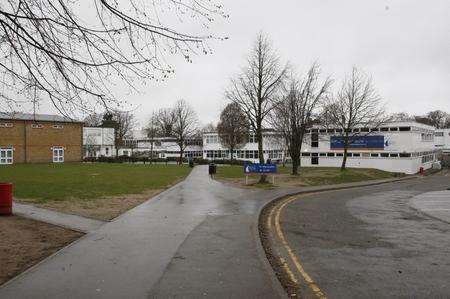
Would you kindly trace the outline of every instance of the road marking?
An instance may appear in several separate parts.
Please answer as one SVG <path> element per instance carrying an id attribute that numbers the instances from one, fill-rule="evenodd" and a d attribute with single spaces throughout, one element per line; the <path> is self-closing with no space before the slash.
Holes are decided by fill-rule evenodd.
<path id="1" fill-rule="evenodd" d="M 273 208 L 270 213 L 268 218 L 270 223 L 275 210 L 275 214 L 274 223 L 276 232 L 278 237 L 288 253 L 291 259 L 298 271 L 316 296 L 317 297 L 322 299 L 326 299 L 325 295 L 318 286 L 304 269 L 298 257 L 294 253 L 287 241 L 281 228 L 280 221 L 279 222 L 281 212 L 285 206 L 298 198 L 299 197 L 292 196 L 282 201 Z M 297 280 L 287 264 L 288 263 L 283 263 L 283 266 L 290 277 L 293 276 L 293 281 L 297 281 Z M 271 228 L 271 225 L 267 226 Z"/>

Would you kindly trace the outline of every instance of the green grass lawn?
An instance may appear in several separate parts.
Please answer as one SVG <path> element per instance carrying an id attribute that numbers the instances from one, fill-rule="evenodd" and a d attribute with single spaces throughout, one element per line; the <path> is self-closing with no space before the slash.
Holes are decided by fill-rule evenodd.
<path id="1" fill-rule="evenodd" d="M 58 201 L 68 199 L 89 199 L 128 194 L 137 194 L 152 189 L 163 189 L 188 175 L 191 169 L 187 166 L 169 165 L 114 164 L 98 163 L 94 164 L 84 163 L 67 163 L 63 164 L 20 164 L 0 166 L 0 182 L 12 182 L 14 186 L 14 194 L 15 198 L 34 199 L 41 203 L 49 201 Z"/>
<path id="2" fill-rule="evenodd" d="M 302 167 L 299 171 L 299 175 L 295 176 L 291 175 L 292 168 L 279 166 L 278 169 L 278 175 L 275 180 L 275 185 L 284 186 L 311 186 L 335 184 L 356 182 L 369 180 L 391 178 L 400 176 L 400 174 L 387 172 L 375 169 L 363 169 L 349 168 L 340 172 L 340 168 L 318 167 Z M 236 180 L 244 178 L 243 170 L 243 166 L 223 166 L 217 168 L 217 178 L 222 179 Z M 259 177 L 256 175 L 252 175 L 253 180 L 249 182 L 253 182 Z"/>

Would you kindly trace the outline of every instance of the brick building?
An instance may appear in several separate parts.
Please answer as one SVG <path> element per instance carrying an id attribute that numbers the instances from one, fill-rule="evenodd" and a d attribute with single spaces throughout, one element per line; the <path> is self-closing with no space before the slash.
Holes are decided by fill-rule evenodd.
<path id="1" fill-rule="evenodd" d="M 65 117 L 53 115 L 14 113 L 0 113 L 0 164 L 27 163 L 48 163 L 75 162 L 82 161 L 83 123 Z"/>

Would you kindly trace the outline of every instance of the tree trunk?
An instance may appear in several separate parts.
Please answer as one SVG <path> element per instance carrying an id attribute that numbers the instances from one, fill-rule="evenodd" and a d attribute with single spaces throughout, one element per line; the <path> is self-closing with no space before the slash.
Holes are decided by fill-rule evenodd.
<path id="1" fill-rule="evenodd" d="M 230 148 L 230 164 L 233 165 L 233 153 L 234 149 L 232 148 Z"/>
<path id="2" fill-rule="evenodd" d="M 256 132 L 258 144 L 258 148 L 259 162 L 260 164 L 264 164 L 265 160 L 264 162 L 263 146 L 263 142 L 262 133 L 261 124 L 259 121 L 258 125 L 257 132 Z M 263 183 L 262 184 L 267 182 L 266 177 L 267 179 L 267 175 L 263 174 L 260 177 L 259 183 Z"/>
<path id="3" fill-rule="evenodd" d="M 182 148 L 180 148 L 180 154 L 179 161 L 179 165 L 182 165 L 183 161 L 183 154 L 184 152 Z"/>
<path id="4" fill-rule="evenodd" d="M 153 142 L 151 142 L 150 158 L 150 164 L 152 164 L 153 156 Z"/>
<path id="5" fill-rule="evenodd" d="M 347 156 L 349 144 L 349 137 L 348 130 L 345 134 L 344 139 L 344 148 L 343 159 L 341 167 L 341 171 L 344 171 L 346 168 Z"/>
<path id="6" fill-rule="evenodd" d="M 292 175 L 298 175 L 298 172 L 299 162 L 297 157 L 291 157 L 292 159 Z"/>

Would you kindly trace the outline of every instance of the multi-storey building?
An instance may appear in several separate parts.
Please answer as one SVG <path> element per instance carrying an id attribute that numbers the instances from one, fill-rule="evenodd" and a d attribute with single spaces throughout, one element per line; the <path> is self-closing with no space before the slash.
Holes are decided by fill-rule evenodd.
<path id="1" fill-rule="evenodd" d="M 153 156 L 159 158 L 178 158 L 180 155 L 180 149 L 174 137 L 157 137 L 152 140 L 145 134 L 145 130 L 137 130 L 133 132 L 133 138 L 125 140 L 125 146 L 119 149 L 119 155 L 131 156 L 132 155 L 144 155 L 149 156 L 151 151 L 153 151 Z M 201 158 L 203 154 L 202 149 L 202 142 L 201 138 L 192 138 L 187 141 L 187 145 L 183 152 L 183 156 L 186 157 Z"/>
<path id="2" fill-rule="evenodd" d="M 87 157 L 101 157 L 99 156 L 111 157 L 116 155 L 115 148 L 115 132 L 114 128 L 100 127 L 83 127 L 83 138 L 84 156 Z"/>
<path id="3" fill-rule="evenodd" d="M 27 163 L 43 163 L 52 162 L 56 163 L 81 161 L 82 157 L 82 134 L 83 123 L 64 117 L 53 115 L 36 114 L 14 113 L 0 113 L 0 164 Z"/>
<path id="4" fill-rule="evenodd" d="M 411 174 L 418 172 L 420 168 L 429 169 L 436 160 L 436 151 L 434 143 L 434 127 L 415 122 L 411 121 L 408 122 L 390 122 L 378 128 L 353 128 L 350 134 L 352 136 L 348 151 L 347 167 L 374 168 L 387 171 Z M 301 166 L 340 167 L 343 157 L 344 140 L 342 136 L 342 130 L 325 128 L 318 126 L 307 131 L 302 149 L 301 158 Z"/>
<path id="5" fill-rule="evenodd" d="M 440 150 L 445 154 L 450 154 L 450 129 L 436 129 L 434 133 L 435 145 L 436 149 Z"/>
<path id="6" fill-rule="evenodd" d="M 203 158 L 208 160 L 231 159 L 231 151 L 221 144 L 218 133 L 216 132 L 203 133 Z M 271 160 L 275 162 L 282 161 L 284 158 L 285 149 L 280 135 L 272 130 L 266 130 L 263 134 L 263 139 L 264 161 Z M 233 151 L 233 159 L 244 160 L 258 163 L 259 161 L 258 143 L 254 134 L 250 133 L 247 143 Z"/>

